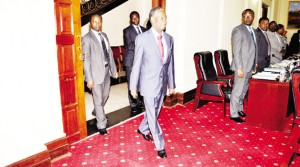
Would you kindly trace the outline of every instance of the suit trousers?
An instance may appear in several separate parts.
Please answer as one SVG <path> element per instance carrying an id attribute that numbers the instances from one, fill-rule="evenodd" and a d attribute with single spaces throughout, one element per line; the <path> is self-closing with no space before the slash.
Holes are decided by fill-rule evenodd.
<path id="1" fill-rule="evenodd" d="M 142 97 L 144 98 L 145 110 L 144 118 L 141 123 L 139 127 L 139 129 L 143 134 L 147 135 L 149 132 L 150 131 L 152 135 L 157 152 L 158 151 L 164 149 L 164 142 L 163 133 L 158 121 L 158 117 L 160 113 L 164 97 L 161 92 L 155 97 Z"/>
<path id="2" fill-rule="evenodd" d="M 235 71 L 234 78 L 234 82 L 233 89 L 231 93 L 230 102 L 230 117 L 233 118 L 239 117 L 238 112 L 239 111 L 243 111 L 243 101 L 246 94 L 248 90 L 249 82 L 248 84 L 249 79 L 252 77 L 252 71 L 248 72 L 244 72 L 244 76 L 243 78 L 239 78 L 237 74 L 237 71 Z"/>
<path id="3" fill-rule="evenodd" d="M 129 98 L 130 107 L 133 108 L 137 106 L 138 103 L 139 105 L 142 101 L 142 98 L 138 92 L 138 96 L 137 99 L 134 99 L 131 94 L 129 89 L 130 81 L 130 77 L 132 69 L 132 66 L 126 66 L 126 74 L 128 86 L 128 100 Z"/>
<path id="4" fill-rule="evenodd" d="M 103 83 L 99 84 L 95 84 L 93 90 L 92 88 L 93 97 L 94 109 L 96 114 L 97 126 L 98 129 L 102 129 L 106 128 L 107 120 L 104 109 L 104 106 L 107 100 L 109 95 L 110 85 L 110 78 L 109 71 L 108 67 L 105 67 L 105 77 Z"/>

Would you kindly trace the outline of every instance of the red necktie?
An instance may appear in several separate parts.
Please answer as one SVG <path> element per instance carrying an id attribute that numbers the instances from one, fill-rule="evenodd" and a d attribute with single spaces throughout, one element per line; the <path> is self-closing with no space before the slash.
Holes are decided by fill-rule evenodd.
<path id="1" fill-rule="evenodd" d="M 162 63 L 164 60 L 164 49 L 162 41 L 162 35 L 161 35 L 157 37 L 158 39 L 158 45 L 160 53 L 162 58 Z"/>

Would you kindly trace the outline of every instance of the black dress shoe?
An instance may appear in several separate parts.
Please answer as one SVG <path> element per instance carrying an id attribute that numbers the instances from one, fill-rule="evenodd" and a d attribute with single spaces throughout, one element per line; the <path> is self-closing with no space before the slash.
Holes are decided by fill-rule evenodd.
<path id="1" fill-rule="evenodd" d="M 137 107 L 131 107 L 131 111 L 132 113 L 136 113 L 137 111 Z"/>
<path id="2" fill-rule="evenodd" d="M 158 151 L 158 156 L 161 158 L 167 158 L 167 155 L 165 149 Z"/>
<path id="3" fill-rule="evenodd" d="M 242 111 L 238 111 L 239 116 L 244 117 L 246 117 L 246 114 Z"/>
<path id="4" fill-rule="evenodd" d="M 144 105 L 142 103 L 138 103 L 137 106 L 139 109 L 143 110 L 144 109 Z"/>
<path id="5" fill-rule="evenodd" d="M 104 135 L 108 133 L 107 132 L 106 128 L 102 129 L 98 129 L 98 130 L 100 134 L 100 135 Z"/>
<path id="6" fill-rule="evenodd" d="M 148 141 L 151 141 L 153 139 L 149 136 L 151 135 L 145 135 L 141 133 L 139 129 L 136 131 L 140 134 L 142 134 L 143 138 Z"/>
<path id="7" fill-rule="evenodd" d="M 92 113 L 93 116 L 96 116 L 95 110 L 93 110 Z"/>
<path id="8" fill-rule="evenodd" d="M 238 123 L 241 123 L 246 122 L 244 120 L 239 117 L 235 117 L 237 118 L 230 118 L 230 120 L 232 120 Z"/>

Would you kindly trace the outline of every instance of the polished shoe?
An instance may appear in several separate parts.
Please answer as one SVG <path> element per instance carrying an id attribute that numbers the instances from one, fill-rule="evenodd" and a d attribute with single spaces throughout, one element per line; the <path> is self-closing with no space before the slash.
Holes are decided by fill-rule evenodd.
<path id="1" fill-rule="evenodd" d="M 100 135 L 104 135 L 108 133 L 107 132 L 106 128 L 102 129 L 98 129 L 98 130 L 100 134 Z"/>
<path id="2" fill-rule="evenodd" d="M 238 111 L 239 116 L 244 117 L 246 117 L 246 114 L 242 111 Z"/>
<path id="3" fill-rule="evenodd" d="M 137 109 L 138 108 L 142 110 L 144 109 L 144 105 L 142 103 L 138 103 L 137 105 Z"/>
<path id="4" fill-rule="evenodd" d="M 132 113 L 136 113 L 137 111 L 137 107 L 131 107 L 131 111 Z"/>
<path id="5" fill-rule="evenodd" d="M 93 110 L 92 113 L 93 116 L 96 116 L 95 110 Z"/>
<path id="6" fill-rule="evenodd" d="M 239 117 L 235 117 L 237 118 L 230 118 L 230 120 L 232 120 L 238 123 L 241 123 L 246 122 L 244 120 Z"/>
<path id="7" fill-rule="evenodd" d="M 158 151 L 158 156 L 161 158 L 167 158 L 167 155 L 165 149 Z"/>
<path id="8" fill-rule="evenodd" d="M 149 136 L 151 135 L 145 135 L 141 133 L 139 129 L 136 131 L 140 134 L 142 134 L 143 138 L 148 141 L 151 141 L 153 139 Z"/>

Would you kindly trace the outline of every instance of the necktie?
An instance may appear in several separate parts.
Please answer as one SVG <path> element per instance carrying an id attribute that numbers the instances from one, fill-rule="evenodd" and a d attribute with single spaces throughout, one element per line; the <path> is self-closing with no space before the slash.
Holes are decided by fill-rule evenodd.
<path id="1" fill-rule="evenodd" d="M 106 46 L 104 39 L 101 34 L 100 32 L 99 34 L 101 42 L 101 43 L 105 57 L 105 62 L 109 63 L 108 64 L 109 69 L 110 67 L 110 60 L 108 52 Z"/>
<path id="2" fill-rule="evenodd" d="M 141 34 L 141 32 L 138 26 L 136 27 L 138 31 L 138 34 Z"/>
<path id="3" fill-rule="evenodd" d="M 162 58 L 162 63 L 164 60 L 164 49 L 162 41 L 162 35 L 161 35 L 157 37 L 158 39 L 158 45 L 160 53 Z"/>
<path id="4" fill-rule="evenodd" d="M 249 31 L 252 39 L 255 45 L 255 40 L 254 35 L 250 27 L 249 26 Z"/>

